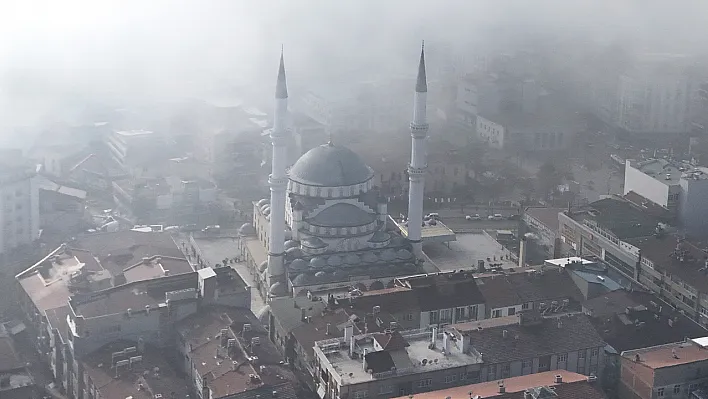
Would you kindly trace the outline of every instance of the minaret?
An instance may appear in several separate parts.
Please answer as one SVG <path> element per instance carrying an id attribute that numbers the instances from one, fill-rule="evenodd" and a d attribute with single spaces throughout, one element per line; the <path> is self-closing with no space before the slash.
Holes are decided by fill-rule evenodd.
<path id="1" fill-rule="evenodd" d="M 420 58 L 414 100 L 413 120 L 410 125 L 412 140 L 411 161 L 408 168 L 409 182 L 408 224 L 407 228 L 409 240 L 412 244 L 416 256 L 422 256 L 422 244 L 421 235 L 423 219 L 424 180 L 427 167 L 426 152 L 426 141 L 428 126 L 426 113 L 427 103 L 427 87 L 424 52 L 424 44 L 422 45 Z"/>
<path id="2" fill-rule="evenodd" d="M 288 96 L 282 48 L 275 95 L 276 105 L 275 103 L 274 124 L 270 136 L 272 143 L 272 170 L 269 180 L 271 194 L 270 203 L 270 228 L 268 258 L 268 289 L 269 297 L 287 295 L 287 284 L 285 280 L 284 254 L 285 234 L 285 206 L 287 179 L 286 169 L 287 157 L 287 140 L 289 133 L 286 126 Z"/>

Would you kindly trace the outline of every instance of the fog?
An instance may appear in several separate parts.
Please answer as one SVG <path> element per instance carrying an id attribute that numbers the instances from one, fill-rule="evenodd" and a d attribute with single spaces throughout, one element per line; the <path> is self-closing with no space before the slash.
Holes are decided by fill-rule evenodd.
<path id="1" fill-rule="evenodd" d="M 527 0 L 488 1 L 476 0 L 347 0 L 341 1 L 309 0 L 275 0 L 245 1 L 211 0 L 91 1 L 87 0 L 2 2 L 0 9 L 0 126 L 26 125 L 61 116 L 68 104 L 98 101 L 166 100 L 192 96 L 224 95 L 232 87 L 247 85 L 271 94 L 281 43 L 285 48 L 288 75 L 294 87 L 360 78 L 356 75 L 413 73 L 420 40 L 426 38 L 431 54 L 429 63 L 442 62 L 443 53 L 468 54 L 476 49 L 521 45 L 526 46 L 542 41 L 556 41 L 575 37 L 606 44 L 620 41 L 627 46 L 658 51 L 704 52 L 701 41 L 707 33 L 704 21 L 708 5 L 705 1 Z"/>

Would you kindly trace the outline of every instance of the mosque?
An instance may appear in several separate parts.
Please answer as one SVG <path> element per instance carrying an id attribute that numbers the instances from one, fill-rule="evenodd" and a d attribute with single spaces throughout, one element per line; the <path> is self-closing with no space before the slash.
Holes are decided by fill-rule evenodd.
<path id="1" fill-rule="evenodd" d="M 270 299 L 340 289 L 372 290 L 392 286 L 395 277 L 422 273 L 421 231 L 425 224 L 423 217 L 423 194 L 425 170 L 427 166 L 425 145 L 428 128 L 426 113 L 427 82 L 423 47 L 421 51 L 415 90 L 413 121 L 410 126 L 412 139 L 411 161 L 409 167 L 409 199 L 408 220 L 405 230 L 390 221 L 387 211 L 387 200 L 381 196 L 374 182 L 374 171 L 354 152 L 330 141 L 305 153 L 287 170 L 287 143 L 290 134 L 286 126 L 288 93 L 282 52 L 276 86 L 274 124 L 270 136 L 272 143 L 272 169 L 269 179 L 271 197 L 253 203 L 253 223 L 241 226 L 240 236 L 250 238 L 251 246 L 245 246 L 247 252 L 260 252 L 262 261 L 252 264 L 261 295 Z M 254 253 L 246 258 L 257 259 Z"/>

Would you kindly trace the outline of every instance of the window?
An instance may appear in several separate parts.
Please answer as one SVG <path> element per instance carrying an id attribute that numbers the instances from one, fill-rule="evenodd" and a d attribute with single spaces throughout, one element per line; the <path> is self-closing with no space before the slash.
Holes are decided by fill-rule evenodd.
<path id="1" fill-rule="evenodd" d="M 597 376 L 598 366 L 596 365 L 591 365 L 589 369 L 589 374 Z"/>
<path id="2" fill-rule="evenodd" d="M 502 365 L 502 369 L 501 373 L 502 373 L 501 377 L 504 378 L 508 378 L 510 375 L 510 364 L 507 363 L 507 364 Z"/>
<path id="3" fill-rule="evenodd" d="M 586 357 L 586 351 L 584 350 L 582 350 L 578 352 L 578 358 L 581 359 L 585 359 Z"/>
<path id="4" fill-rule="evenodd" d="M 467 373 L 465 372 L 460 372 L 459 377 L 460 381 L 466 380 L 467 378 Z"/>
<path id="5" fill-rule="evenodd" d="M 508 312 L 507 312 L 509 316 L 515 315 L 516 310 L 515 307 L 510 307 L 509 309 L 508 307 Z"/>
<path id="6" fill-rule="evenodd" d="M 599 352 L 599 349 L 597 348 L 593 348 L 591 351 L 591 356 L 594 357 L 598 356 Z"/>
<path id="7" fill-rule="evenodd" d="M 429 313 L 429 318 L 430 324 L 434 324 L 438 322 L 439 318 L 439 315 L 438 311 L 432 311 L 430 312 Z"/>
<path id="8" fill-rule="evenodd" d="M 414 320 L 413 319 L 413 315 L 414 314 L 410 313 L 405 316 L 405 320 L 410 321 Z"/>
<path id="9" fill-rule="evenodd" d="M 492 380 L 496 379 L 496 365 L 490 365 L 488 369 L 488 380 Z"/>
<path id="10" fill-rule="evenodd" d="M 385 394 L 392 393 L 393 391 L 393 386 L 391 385 L 383 385 L 379 387 L 379 394 Z"/>
<path id="11" fill-rule="evenodd" d="M 522 306 L 522 310 L 527 310 L 531 308 L 530 303 L 526 302 L 528 303 L 523 303 Z"/>
<path id="12" fill-rule="evenodd" d="M 674 385 L 673 389 L 673 393 L 675 394 L 679 394 L 681 390 L 681 385 L 679 384 L 675 384 L 677 385 Z"/>
<path id="13" fill-rule="evenodd" d="M 444 381 L 446 383 L 452 383 L 456 381 L 457 381 L 457 374 L 453 374 L 445 376 Z"/>
<path id="14" fill-rule="evenodd" d="M 562 354 L 558 355 L 558 362 L 566 362 L 567 360 L 567 354 Z"/>
<path id="15" fill-rule="evenodd" d="M 523 360 L 522 363 L 522 368 L 531 368 L 533 363 L 532 364 L 532 360 Z"/>
<path id="16" fill-rule="evenodd" d="M 418 383 L 418 387 L 420 388 L 424 388 L 429 387 L 432 385 L 432 379 L 428 378 L 429 379 L 424 379 L 419 381 Z"/>
<path id="17" fill-rule="evenodd" d="M 354 398 L 357 399 L 362 399 L 367 397 L 368 393 L 368 391 L 356 391 L 354 394 Z"/>
<path id="18" fill-rule="evenodd" d="M 502 311 L 501 309 L 497 309 L 492 312 L 492 318 L 496 318 L 501 317 L 502 313 Z"/>
<path id="19" fill-rule="evenodd" d="M 657 396 L 659 397 L 663 397 L 664 395 L 664 388 L 658 388 L 657 392 Z"/>

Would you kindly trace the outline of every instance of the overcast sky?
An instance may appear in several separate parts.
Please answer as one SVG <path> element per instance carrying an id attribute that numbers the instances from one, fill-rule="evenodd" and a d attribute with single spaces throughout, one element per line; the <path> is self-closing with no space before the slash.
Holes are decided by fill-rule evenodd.
<path id="1" fill-rule="evenodd" d="M 285 47 L 290 81 L 311 82 L 322 76 L 322 85 L 339 70 L 360 66 L 387 71 L 403 71 L 409 63 L 413 71 L 420 41 L 425 38 L 430 46 L 464 47 L 471 43 L 486 43 L 492 46 L 504 35 L 522 37 L 535 33 L 543 33 L 552 37 L 578 34 L 610 40 L 616 37 L 638 37 L 663 49 L 671 47 L 701 49 L 706 36 L 707 0 L 287 0 L 24 0 L 0 1 L 0 125 L 27 122 L 21 116 L 34 115 L 70 94 L 84 98 L 94 96 L 152 96 L 158 94 L 166 98 L 184 95 L 219 82 L 272 84 L 281 42 Z"/>

